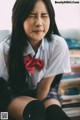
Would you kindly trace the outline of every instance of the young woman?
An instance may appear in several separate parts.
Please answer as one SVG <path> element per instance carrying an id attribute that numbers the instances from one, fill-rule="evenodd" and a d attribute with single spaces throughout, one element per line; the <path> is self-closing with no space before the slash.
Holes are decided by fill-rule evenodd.
<path id="1" fill-rule="evenodd" d="M 12 31 L 11 36 L 0 44 L 0 92 L 1 90 L 0 99 L 0 107 L 2 111 L 8 111 L 9 115 L 17 120 L 68 120 L 70 119 L 63 111 L 61 107 L 61 99 L 58 90 L 59 83 L 61 79 L 63 73 L 70 72 L 70 66 L 69 53 L 67 45 L 64 39 L 61 37 L 59 35 L 55 20 L 55 15 L 53 7 L 50 0 L 16 0 L 12 13 Z"/>

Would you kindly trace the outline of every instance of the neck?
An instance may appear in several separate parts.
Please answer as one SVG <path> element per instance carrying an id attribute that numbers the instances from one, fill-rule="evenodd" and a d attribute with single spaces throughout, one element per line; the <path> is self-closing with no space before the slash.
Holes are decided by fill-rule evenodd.
<path id="1" fill-rule="evenodd" d="M 34 50 L 35 51 L 37 51 L 41 43 L 41 41 L 38 42 L 30 41 L 30 43 L 32 47 Z"/>

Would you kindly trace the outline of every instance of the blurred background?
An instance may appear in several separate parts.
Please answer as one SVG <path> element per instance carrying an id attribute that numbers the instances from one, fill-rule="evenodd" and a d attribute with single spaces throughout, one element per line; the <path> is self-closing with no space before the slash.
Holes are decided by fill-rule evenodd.
<path id="1" fill-rule="evenodd" d="M 61 34 L 62 35 L 65 37 L 74 38 L 75 39 L 79 39 L 80 41 L 80 11 L 79 13 L 80 10 L 80 0 L 78 0 L 79 3 L 63 3 L 65 4 L 58 3 L 54 3 L 57 1 L 57 2 L 61 0 L 55 0 L 56 1 L 52 0 L 51 0 L 53 4 L 55 10 L 56 16 L 56 21 Z M 76 0 L 74 1 L 76 2 L 78 1 Z"/>

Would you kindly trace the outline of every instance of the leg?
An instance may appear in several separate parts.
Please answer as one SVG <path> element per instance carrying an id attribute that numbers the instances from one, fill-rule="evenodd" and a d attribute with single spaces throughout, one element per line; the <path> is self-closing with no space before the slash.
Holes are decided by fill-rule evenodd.
<path id="1" fill-rule="evenodd" d="M 45 114 L 45 108 L 43 104 L 43 103 L 36 99 L 31 97 L 25 96 L 19 96 L 21 95 L 20 92 L 18 96 L 16 96 L 10 86 L 8 86 L 7 82 L 2 78 L 0 78 L 0 110 L 5 112 L 6 111 L 8 112 L 10 116 L 16 120 L 29 120 L 27 119 L 32 120 L 44 120 Z"/>
<path id="2" fill-rule="evenodd" d="M 70 120 L 70 119 L 65 113 L 62 109 L 58 100 L 54 99 L 48 99 L 50 100 L 46 100 L 44 103 L 44 104 L 46 108 L 46 120 L 52 120 L 50 119 L 55 120 Z"/>
<path id="3" fill-rule="evenodd" d="M 62 111 L 61 105 L 59 101 L 60 100 L 58 100 L 54 98 L 48 100 L 47 99 L 44 103 L 46 110 L 46 120 L 50 120 L 50 118 L 54 120 L 70 120 L 65 118 L 68 116 L 63 112 L 65 111 Z M 61 118 L 64 117 L 64 119 Z"/>
<path id="4" fill-rule="evenodd" d="M 9 113 L 12 117 L 22 119 L 22 117 L 23 111 L 26 106 L 30 101 L 31 101 L 36 99 L 29 97 L 23 96 L 21 97 L 17 97 L 12 101 L 8 107 L 8 111 Z"/>
<path id="5" fill-rule="evenodd" d="M 44 104 L 46 108 L 49 107 L 49 106 L 54 104 L 60 106 L 61 108 L 61 102 L 60 104 L 59 100 L 55 99 L 51 98 L 53 99 L 46 100 L 44 103 Z"/>
<path id="6" fill-rule="evenodd" d="M 8 107 L 8 111 L 10 115 L 11 116 L 16 119 L 19 120 L 29 120 L 27 119 L 32 120 L 38 119 L 37 118 L 37 117 L 41 118 L 38 120 L 44 120 L 45 108 L 43 104 L 39 101 L 34 98 L 29 97 L 25 96 L 21 96 L 23 97 L 18 97 L 13 100 Z M 39 116 L 36 116 L 37 115 Z"/>
<path id="7" fill-rule="evenodd" d="M 60 96 L 58 92 L 58 87 L 60 79 L 61 81 L 62 74 L 60 74 L 56 76 L 54 81 L 53 82 L 51 86 L 51 88 L 48 94 L 48 95 L 43 101 L 46 108 L 46 120 L 52 120 L 50 119 L 55 120 L 70 120 L 70 119 L 64 112 L 61 107 L 61 100 Z"/>

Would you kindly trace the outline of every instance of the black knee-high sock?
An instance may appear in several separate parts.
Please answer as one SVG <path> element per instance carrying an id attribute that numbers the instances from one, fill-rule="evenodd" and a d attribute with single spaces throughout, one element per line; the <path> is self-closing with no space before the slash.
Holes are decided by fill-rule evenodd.
<path id="1" fill-rule="evenodd" d="M 33 100 L 35 101 L 31 101 L 25 108 L 23 112 L 23 119 L 26 120 L 45 120 L 45 108 L 42 102 L 41 102 L 37 100 Z"/>
<path id="2" fill-rule="evenodd" d="M 62 109 L 62 108 L 57 105 L 53 105 L 49 106 L 46 110 L 46 120 L 71 120 Z"/>

